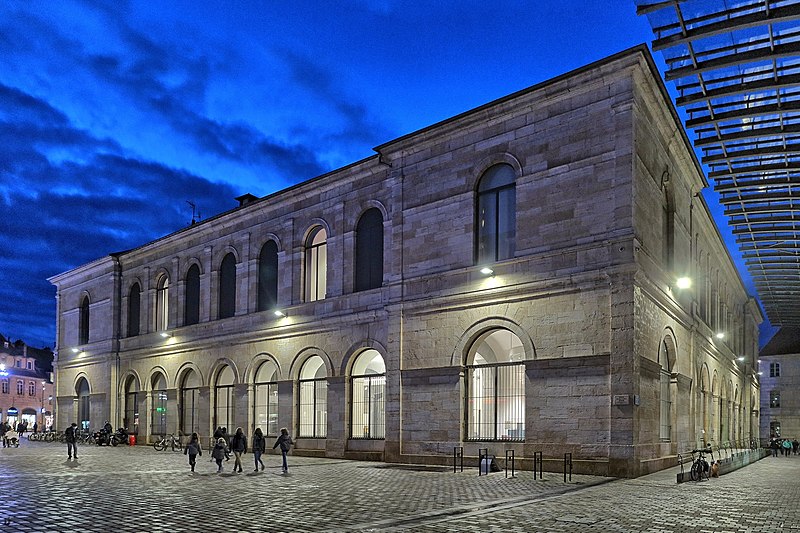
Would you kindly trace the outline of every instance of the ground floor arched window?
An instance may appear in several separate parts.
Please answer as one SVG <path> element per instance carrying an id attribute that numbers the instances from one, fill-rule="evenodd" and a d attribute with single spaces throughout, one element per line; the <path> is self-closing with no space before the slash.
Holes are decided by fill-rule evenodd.
<path id="1" fill-rule="evenodd" d="M 327 374 L 324 362 L 320 356 L 312 356 L 302 366 L 299 378 L 299 425 L 299 437 L 318 438 L 325 438 L 327 430 Z"/>
<path id="2" fill-rule="evenodd" d="M 76 386 L 76 392 L 78 400 L 78 419 L 79 427 L 83 430 L 89 430 L 91 421 L 90 416 L 90 391 L 88 381 L 81 377 Z"/>
<path id="3" fill-rule="evenodd" d="M 519 338 L 509 330 L 497 329 L 487 331 L 476 340 L 468 352 L 466 371 L 466 440 L 489 440 L 520 441 L 525 439 L 525 379 L 524 348 Z"/>
<path id="4" fill-rule="evenodd" d="M 151 396 L 151 435 L 167 435 L 167 387 L 165 377 L 161 373 L 154 375 L 153 380 Z"/>
<path id="5" fill-rule="evenodd" d="M 358 439 L 385 439 L 385 385 L 386 381 L 384 360 L 380 353 L 373 349 L 369 349 L 359 354 L 352 368 L 351 383 L 351 438 Z"/>
<path id="6" fill-rule="evenodd" d="M 131 376 L 127 381 L 125 387 L 123 425 L 131 434 L 138 435 L 139 431 L 139 407 L 140 395 L 135 378 Z"/>
<path id="7" fill-rule="evenodd" d="M 195 432 L 201 432 L 199 418 L 199 398 L 200 382 L 197 373 L 190 369 L 183 378 L 180 390 L 180 431 L 185 435 L 190 435 Z"/>
<path id="8" fill-rule="evenodd" d="M 226 428 L 229 433 L 232 433 L 235 428 L 233 427 L 234 421 L 234 373 L 230 366 L 226 366 L 218 373 L 215 389 L 215 397 L 214 428 L 219 427 Z"/>
<path id="9" fill-rule="evenodd" d="M 277 381 L 278 377 L 276 364 L 272 360 L 268 360 L 260 365 L 256 374 L 254 392 L 255 396 L 254 407 L 254 414 L 255 426 L 261 428 L 265 435 L 270 436 L 277 436 L 279 431 L 278 424 L 278 385 Z"/>

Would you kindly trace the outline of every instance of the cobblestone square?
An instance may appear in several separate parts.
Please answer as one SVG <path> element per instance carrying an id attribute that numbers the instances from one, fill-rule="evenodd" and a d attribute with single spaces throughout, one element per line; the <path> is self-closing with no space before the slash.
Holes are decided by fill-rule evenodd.
<path id="1" fill-rule="evenodd" d="M 24 442 L 19 448 L 0 449 L 0 531 L 165 532 L 261 531 L 272 532 L 406 531 L 435 532 L 539 531 L 546 532 L 780 532 L 800 530 L 800 517 L 797 502 L 800 497 L 800 456 L 769 458 L 707 482 L 675 484 L 675 468 L 632 480 L 577 475 L 565 484 L 562 473 L 544 473 L 544 480 L 534 480 L 531 471 L 517 472 L 513 479 L 500 472 L 478 477 L 476 466 L 457 474 L 448 469 L 290 456 L 290 475 L 281 476 L 279 455 L 267 455 L 265 472 L 252 472 L 252 454 L 245 455 L 245 473 L 233 474 L 231 460 L 220 475 L 207 453 L 199 458 L 196 474 L 190 473 L 186 456 L 176 452 L 157 452 L 151 447 L 79 447 L 79 461 L 67 461 L 65 444 Z"/>

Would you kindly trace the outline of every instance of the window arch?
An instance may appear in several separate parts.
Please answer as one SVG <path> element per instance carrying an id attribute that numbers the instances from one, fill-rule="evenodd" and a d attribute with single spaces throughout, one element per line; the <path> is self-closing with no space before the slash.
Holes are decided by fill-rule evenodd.
<path id="1" fill-rule="evenodd" d="M 325 438 L 327 427 L 327 372 L 323 359 L 316 355 L 309 358 L 301 367 L 299 379 L 299 437 Z"/>
<path id="2" fill-rule="evenodd" d="M 279 431 L 278 412 L 279 407 L 278 402 L 278 369 L 276 364 L 271 360 L 266 360 L 259 367 L 255 376 L 255 388 L 254 417 L 256 427 L 263 427 L 264 434 L 268 436 L 277 436 Z"/>
<path id="3" fill-rule="evenodd" d="M 263 245 L 259 255 L 258 270 L 258 288 L 257 311 L 263 311 L 273 309 L 277 307 L 278 279 L 278 251 L 277 242 L 270 240 Z"/>
<path id="4" fill-rule="evenodd" d="M 165 377 L 162 373 L 157 373 L 152 377 L 151 404 L 151 435 L 167 435 L 167 386 Z"/>
<path id="5" fill-rule="evenodd" d="M 659 387 L 659 409 L 660 415 L 659 436 L 661 441 L 667 442 L 671 440 L 672 418 L 672 391 L 671 382 L 672 384 L 671 370 L 675 361 L 675 347 L 674 342 L 671 336 L 667 335 L 663 338 L 659 348 L 658 360 L 660 367 L 659 378 L 660 382 Z"/>
<path id="6" fill-rule="evenodd" d="M 231 367 L 227 365 L 220 370 L 217 376 L 215 387 L 215 402 L 214 427 L 223 427 L 229 430 L 233 429 L 234 417 L 233 419 L 234 405 L 234 388 L 235 376 Z"/>
<path id="7" fill-rule="evenodd" d="M 169 306 L 169 278 L 165 273 L 158 278 L 156 286 L 156 299 L 154 313 L 154 331 L 164 331 L 168 328 Z"/>
<path id="8" fill-rule="evenodd" d="M 327 255 L 327 234 L 324 228 L 318 226 L 311 231 L 306 241 L 305 260 L 305 301 L 309 302 L 324 299 L 326 295 Z"/>
<path id="9" fill-rule="evenodd" d="M 383 216 L 380 210 L 376 208 L 370 208 L 361 215 L 356 227 L 355 274 L 354 291 L 361 291 L 380 287 L 383 282 Z"/>
<path id="10" fill-rule="evenodd" d="M 359 354 L 353 365 L 351 376 L 351 438 L 360 439 L 385 439 L 385 386 L 386 380 L 384 359 L 378 351 L 373 349 L 368 349 Z"/>
<path id="11" fill-rule="evenodd" d="M 224 257 L 221 263 L 219 273 L 219 286 L 218 319 L 233 317 L 235 313 L 236 289 L 236 259 L 233 253 L 227 253 Z"/>
<path id="12" fill-rule="evenodd" d="M 477 249 L 476 258 L 478 264 L 490 263 L 514 257 L 515 248 L 516 202 L 515 188 L 516 172 L 511 165 L 503 163 L 492 166 L 483 173 L 478 185 L 476 232 L 476 245 Z"/>
<path id="13" fill-rule="evenodd" d="M 129 376 L 125 383 L 124 390 L 124 406 L 123 427 L 127 428 L 130 433 L 138 436 L 139 430 L 139 410 L 140 394 L 138 390 L 138 386 L 137 379 L 133 376 Z"/>
<path id="14" fill-rule="evenodd" d="M 20 379 L 18 379 L 16 385 L 17 395 L 22 396 L 24 393 L 24 380 Z"/>
<path id="15" fill-rule="evenodd" d="M 89 343 L 90 323 L 90 301 L 88 295 L 85 295 L 81 300 L 79 316 L 79 344 L 81 345 Z"/>
<path id="16" fill-rule="evenodd" d="M 200 402 L 200 381 L 197 373 L 190 368 L 184 375 L 181 381 L 180 392 L 180 430 L 186 435 L 190 435 L 194 432 L 200 432 L 199 410 Z"/>
<path id="17" fill-rule="evenodd" d="M 90 389 L 88 381 L 85 378 L 81 377 L 76 384 L 76 393 L 78 400 L 78 413 L 79 427 L 84 430 L 88 430 L 90 427 Z"/>
<path id="18" fill-rule="evenodd" d="M 486 332 L 477 338 L 468 353 L 466 369 L 466 394 L 467 440 L 511 440 L 522 441 L 525 437 L 525 378 L 524 349 L 521 341 L 514 333 L 505 329 L 494 329 Z"/>
<path id="19" fill-rule="evenodd" d="M 193 263 L 188 270 L 186 276 L 186 287 L 184 305 L 184 325 L 191 325 L 199 323 L 200 309 L 200 271 L 198 265 Z"/>
<path id="20" fill-rule="evenodd" d="M 128 336 L 131 337 L 139 335 L 140 331 L 140 319 L 141 297 L 141 290 L 138 282 L 132 285 L 129 292 L 128 303 Z"/>

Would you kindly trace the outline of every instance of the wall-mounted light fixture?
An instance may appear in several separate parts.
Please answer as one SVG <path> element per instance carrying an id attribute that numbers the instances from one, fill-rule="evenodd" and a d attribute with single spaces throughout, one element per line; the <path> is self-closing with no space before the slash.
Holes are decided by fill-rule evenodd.
<path id="1" fill-rule="evenodd" d="M 72 347 L 71 350 L 72 352 L 76 354 L 80 352 L 80 349 L 76 347 Z"/>
<path id="2" fill-rule="evenodd" d="M 159 333 L 161 337 L 166 338 L 168 338 L 172 336 L 172 335 L 170 332 L 166 331 L 162 331 Z"/>
<path id="3" fill-rule="evenodd" d="M 489 276 L 494 274 L 494 270 L 488 267 L 483 267 L 480 269 L 480 273 Z"/>
<path id="4" fill-rule="evenodd" d="M 677 278 L 675 284 L 676 282 L 676 288 L 681 289 L 687 289 L 691 287 L 692 283 L 691 278 L 690 278 L 686 276 L 682 276 L 678 278 Z"/>
<path id="5" fill-rule="evenodd" d="M 286 315 L 287 314 L 278 309 L 277 309 L 273 311 L 273 314 L 277 317 L 285 317 Z"/>
<path id="6" fill-rule="evenodd" d="M 738 361 L 743 362 L 745 361 L 745 357 L 743 356 L 739 356 L 737 359 Z"/>
<path id="7" fill-rule="evenodd" d="M 718 332 L 715 334 L 715 338 L 721 340 L 725 338 L 725 334 L 722 332 Z"/>

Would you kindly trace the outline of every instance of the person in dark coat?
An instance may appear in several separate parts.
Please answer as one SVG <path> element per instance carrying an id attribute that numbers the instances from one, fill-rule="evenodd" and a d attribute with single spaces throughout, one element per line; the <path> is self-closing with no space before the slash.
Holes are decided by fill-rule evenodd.
<path id="1" fill-rule="evenodd" d="M 254 435 L 252 441 L 252 450 L 254 457 L 255 467 L 254 471 L 258 472 L 260 464 L 262 472 L 265 466 L 260 456 L 266 451 L 266 441 L 260 428 L 255 428 Z"/>
<path id="2" fill-rule="evenodd" d="M 65 431 L 65 442 L 67 443 L 68 453 L 68 459 L 72 459 L 73 455 L 77 461 L 77 452 L 76 437 L 77 425 L 74 421 Z"/>
<path id="3" fill-rule="evenodd" d="M 197 455 L 202 456 L 202 451 L 197 432 L 192 433 L 184 451 L 184 455 L 188 455 L 189 460 L 189 464 L 191 468 L 191 472 L 195 472 L 196 459 Z"/>
<path id="4" fill-rule="evenodd" d="M 282 428 L 281 433 L 274 444 L 273 449 L 280 447 L 282 455 L 282 471 L 284 474 L 288 474 L 287 454 L 293 442 L 288 432 L 287 428 Z"/>
<path id="5" fill-rule="evenodd" d="M 241 473 L 242 471 L 242 465 L 241 461 L 242 455 L 246 453 L 247 449 L 247 437 L 244 435 L 242 427 L 238 427 L 233 437 L 231 438 L 230 447 L 234 454 L 235 460 L 233 471 Z"/>
<path id="6" fill-rule="evenodd" d="M 217 473 L 222 472 L 222 463 L 226 456 L 227 448 L 224 438 L 218 438 L 214 447 L 211 454 L 213 459 L 215 460 L 218 467 Z"/>

